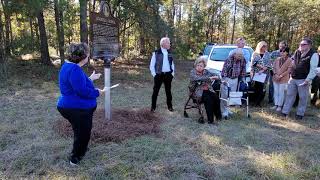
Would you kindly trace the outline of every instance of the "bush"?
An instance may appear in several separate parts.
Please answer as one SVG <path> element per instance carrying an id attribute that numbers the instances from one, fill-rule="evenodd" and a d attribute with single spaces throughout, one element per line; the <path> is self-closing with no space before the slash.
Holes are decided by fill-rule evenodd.
<path id="1" fill-rule="evenodd" d="M 20 36 L 13 40 L 11 44 L 12 53 L 15 55 L 20 55 L 24 54 L 31 53 L 40 49 L 40 43 L 37 38 L 33 38 L 30 36 Z"/>

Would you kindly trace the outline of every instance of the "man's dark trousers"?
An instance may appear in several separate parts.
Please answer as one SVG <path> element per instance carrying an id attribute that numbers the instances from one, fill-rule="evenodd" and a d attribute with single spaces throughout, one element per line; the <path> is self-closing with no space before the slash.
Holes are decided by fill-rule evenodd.
<path id="1" fill-rule="evenodd" d="M 318 92 L 320 92 L 320 79 L 317 75 L 312 81 L 311 88 L 311 92 L 313 95 L 311 99 L 311 104 L 315 105 L 316 102 L 319 97 L 318 96 Z"/>
<path id="2" fill-rule="evenodd" d="M 167 103 L 168 109 L 172 108 L 172 99 L 171 88 L 171 84 L 173 77 L 170 71 L 165 73 L 157 74 L 156 75 L 154 78 L 154 84 L 152 98 L 152 107 L 151 107 L 153 110 L 156 109 L 156 105 L 157 99 L 158 94 L 161 87 L 162 83 L 164 83 L 167 100 Z"/>
<path id="3" fill-rule="evenodd" d="M 268 99 L 268 103 L 273 103 L 274 101 L 274 94 L 273 79 L 273 73 L 270 73 L 269 82 L 269 92 Z"/>

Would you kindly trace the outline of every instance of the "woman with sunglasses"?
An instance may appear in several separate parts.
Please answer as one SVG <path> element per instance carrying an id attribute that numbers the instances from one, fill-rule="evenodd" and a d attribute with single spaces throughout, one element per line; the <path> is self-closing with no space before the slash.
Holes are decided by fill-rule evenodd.
<path id="1" fill-rule="evenodd" d="M 284 95 L 287 84 L 290 77 L 291 67 L 292 63 L 290 62 L 292 61 L 290 57 L 289 56 L 289 49 L 290 48 L 286 47 L 284 49 L 280 49 L 280 57 L 278 57 L 275 61 L 273 65 L 273 70 L 274 74 L 273 77 L 274 97 L 274 102 L 275 106 L 271 108 L 276 110 L 277 112 L 281 112 L 284 101 Z"/>

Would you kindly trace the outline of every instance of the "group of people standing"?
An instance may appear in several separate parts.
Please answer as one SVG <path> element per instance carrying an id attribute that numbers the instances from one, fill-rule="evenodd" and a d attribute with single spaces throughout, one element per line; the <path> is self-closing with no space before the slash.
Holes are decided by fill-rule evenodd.
<path id="1" fill-rule="evenodd" d="M 308 38 L 303 38 L 300 43 L 298 48 L 291 57 L 287 44 L 283 41 L 279 43 L 279 49 L 270 53 L 267 50 L 267 43 L 263 41 L 258 43 L 257 47 L 252 57 L 252 61 L 253 75 L 254 77 L 254 73 L 266 73 L 267 77 L 264 83 L 254 81 L 254 89 L 257 100 L 256 106 L 261 106 L 261 101 L 263 100 L 264 94 L 263 90 L 269 79 L 269 103 L 274 103 L 273 109 L 280 113 L 286 118 L 298 96 L 298 102 L 296 115 L 296 119 L 303 119 L 306 110 L 309 93 L 310 85 L 313 84 L 313 86 L 319 83 L 317 80 L 313 81 L 317 74 L 317 67 L 319 67 L 319 54 L 312 49 L 312 41 Z M 313 99 L 314 104 L 315 102 L 314 97 Z M 285 96 L 285 91 L 287 92 Z"/>
<path id="2" fill-rule="evenodd" d="M 251 62 L 251 78 L 256 74 L 266 73 L 267 77 L 265 82 L 254 81 L 253 84 L 255 95 L 255 105 L 260 106 L 263 99 L 265 86 L 269 81 L 269 101 L 274 101 L 275 106 L 271 109 L 281 112 L 283 116 L 288 116 L 297 95 L 299 96 L 299 101 L 296 114 L 297 119 L 302 119 L 306 109 L 310 83 L 313 81 L 312 93 L 314 93 L 313 97 L 311 101 L 314 104 L 317 98 L 317 93 L 320 87 L 319 78 L 315 78 L 317 74 L 316 68 L 319 66 L 319 61 L 320 47 L 317 54 L 312 48 L 312 41 L 306 37 L 300 42 L 299 49 L 295 51 L 294 55 L 290 57 L 289 49 L 284 41 L 279 43 L 279 50 L 269 53 L 267 50 L 267 43 L 263 41 L 259 42 L 250 60 L 250 53 L 244 48 L 246 39 L 240 38 L 237 41 L 238 48 L 230 52 L 229 56 L 225 62 L 221 74 L 213 74 L 206 70 L 207 59 L 204 57 L 200 57 L 195 61 L 194 66 L 190 73 L 190 86 L 196 86 L 194 94 L 196 99 L 204 104 L 207 114 L 208 123 L 215 124 L 219 120 L 226 118 L 232 113 L 227 107 L 225 102 L 220 102 L 219 96 L 212 86 L 212 83 L 219 81 L 221 86 L 221 97 L 226 97 L 228 91 L 236 91 L 240 81 L 245 81 L 246 75 L 246 65 Z M 74 137 L 73 148 L 69 159 L 70 164 L 74 166 L 83 158 L 86 152 L 91 133 L 92 125 L 92 118 L 97 105 L 96 98 L 104 94 L 106 89 L 99 89 L 94 87 L 93 81 L 100 78 L 101 74 L 93 72 L 91 76 L 87 77 L 82 68 L 88 62 L 89 54 L 89 48 L 87 44 L 83 43 L 71 44 L 68 51 L 68 58 L 62 66 L 59 75 L 60 96 L 57 103 L 57 108 L 61 115 L 69 121 L 72 126 Z M 155 51 L 152 56 L 150 64 L 150 69 L 151 73 L 154 78 L 154 84 L 152 96 L 151 112 L 155 112 L 157 99 L 161 85 L 164 83 L 167 100 L 167 106 L 169 111 L 174 111 L 172 103 L 171 83 L 175 73 L 175 69 L 173 57 L 170 51 L 170 39 L 167 37 L 163 37 L 160 42 L 161 48 Z M 287 86 L 287 96 L 284 95 Z M 203 118 L 199 123 L 204 123 Z"/>
<path id="3" fill-rule="evenodd" d="M 254 93 L 251 100 L 255 106 L 260 107 L 266 93 L 267 85 L 269 90 L 268 96 L 269 102 L 274 104 L 272 109 L 287 117 L 296 99 L 298 100 L 296 119 L 303 119 L 306 110 L 310 87 L 312 83 L 311 93 L 314 94 L 310 103 L 315 104 L 318 96 L 317 94 L 320 82 L 317 76 L 317 68 L 320 64 L 319 61 L 320 47 L 318 53 L 312 49 L 312 40 L 308 38 L 303 38 L 300 43 L 298 49 L 291 55 L 289 48 L 285 41 L 279 42 L 279 49 L 272 52 L 268 52 L 268 44 L 264 41 L 259 42 L 250 59 L 250 52 L 244 48 L 246 42 L 244 38 L 237 38 L 237 48 L 231 51 L 222 68 L 221 74 L 213 74 L 205 69 L 207 61 L 206 57 L 199 57 L 195 62 L 190 74 L 190 86 L 198 86 L 194 93 L 197 99 L 204 103 L 207 114 L 208 122 L 213 123 L 223 118 L 227 119 L 232 113 L 228 108 L 226 102 L 220 101 L 218 93 L 212 87 L 213 82 L 219 80 L 221 83 L 221 98 L 226 98 L 228 95 L 228 91 L 236 91 L 239 86 L 239 82 L 245 82 L 247 62 L 251 67 L 250 77 L 251 79 L 250 85 Z M 152 57 L 150 65 L 150 70 L 154 78 L 154 86 L 153 90 L 151 111 L 154 112 L 156 108 L 156 100 L 162 83 L 164 83 L 167 97 L 167 105 L 169 111 L 173 111 L 172 105 L 171 82 L 174 75 L 174 65 L 172 56 L 169 50 L 170 46 L 170 42 L 169 38 L 166 37 L 161 39 L 160 45 L 161 49 L 155 51 Z M 265 74 L 265 81 L 253 81 L 255 75 L 260 75 Z M 197 85 L 199 81 L 203 83 Z"/>

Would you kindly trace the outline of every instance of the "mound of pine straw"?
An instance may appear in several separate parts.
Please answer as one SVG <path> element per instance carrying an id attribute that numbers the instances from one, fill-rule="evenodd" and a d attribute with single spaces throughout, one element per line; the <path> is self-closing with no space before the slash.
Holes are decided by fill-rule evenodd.
<path id="1" fill-rule="evenodd" d="M 97 109 L 94 114 L 93 119 L 93 124 L 91 134 L 91 143 L 119 142 L 120 142 L 126 139 L 140 136 L 149 134 L 154 135 L 158 135 L 160 132 L 160 125 L 163 121 L 163 119 L 159 117 L 159 114 L 150 112 L 150 110 L 144 109 L 114 109 L 112 112 L 112 120 L 108 121 L 104 119 L 104 109 Z M 71 124 L 65 119 L 61 115 L 61 119 L 58 120 L 54 126 L 54 128 L 61 136 L 66 137 L 72 137 L 73 133 Z"/>

